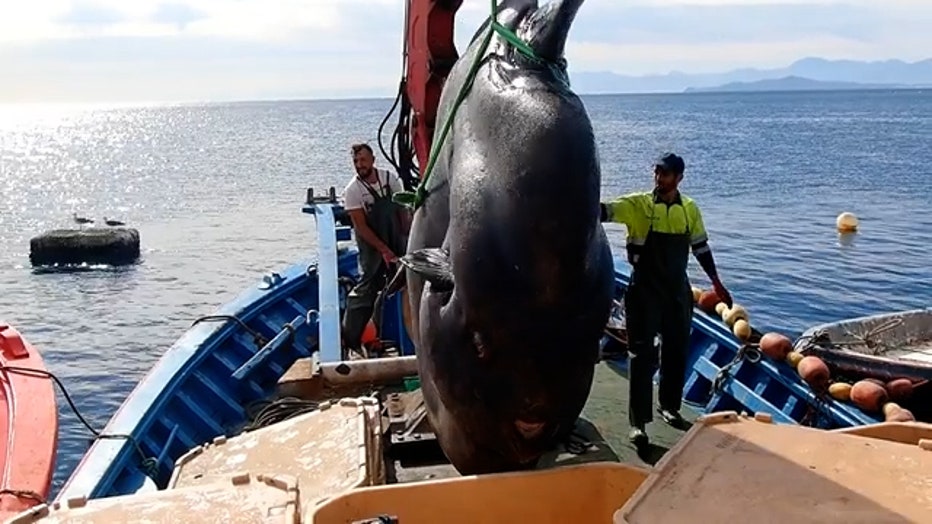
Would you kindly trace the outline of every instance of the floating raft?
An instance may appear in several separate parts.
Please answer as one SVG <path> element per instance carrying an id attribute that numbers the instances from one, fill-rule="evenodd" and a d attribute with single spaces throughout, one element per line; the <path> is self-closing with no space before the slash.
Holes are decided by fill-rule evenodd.
<path id="1" fill-rule="evenodd" d="M 109 228 L 61 229 L 48 231 L 30 240 L 30 261 L 33 266 L 93 264 L 126 265 L 136 262 L 140 255 L 140 239 L 139 232 L 132 228 L 115 227 Z"/>

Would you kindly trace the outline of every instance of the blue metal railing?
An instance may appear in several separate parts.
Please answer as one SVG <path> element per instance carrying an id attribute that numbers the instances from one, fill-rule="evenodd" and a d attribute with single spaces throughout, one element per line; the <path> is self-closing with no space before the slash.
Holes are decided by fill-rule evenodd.
<path id="1" fill-rule="evenodd" d="M 308 189 L 306 203 L 301 211 L 314 215 L 316 222 L 317 246 L 317 265 L 319 296 L 318 314 L 320 349 L 320 361 L 325 362 L 341 361 L 340 301 L 338 283 L 338 253 L 337 242 L 351 240 L 351 227 L 344 225 L 337 225 L 337 214 L 344 210 L 337 200 L 335 190 L 332 186 L 327 196 L 315 197 L 313 189 Z"/>

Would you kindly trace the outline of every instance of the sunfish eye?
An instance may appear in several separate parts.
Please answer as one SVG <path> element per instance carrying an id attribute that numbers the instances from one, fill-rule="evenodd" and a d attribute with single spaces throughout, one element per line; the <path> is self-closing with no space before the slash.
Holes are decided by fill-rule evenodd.
<path id="1" fill-rule="evenodd" d="M 472 340 L 478 354 L 478 358 L 483 359 L 488 358 L 488 351 L 483 340 L 481 336 L 478 332 L 473 332 Z"/>

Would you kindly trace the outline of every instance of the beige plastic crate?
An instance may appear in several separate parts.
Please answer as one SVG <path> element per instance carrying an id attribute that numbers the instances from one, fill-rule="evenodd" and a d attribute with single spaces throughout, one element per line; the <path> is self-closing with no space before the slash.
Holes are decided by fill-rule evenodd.
<path id="1" fill-rule="evenodd" d="M 882 423 L 832 430 L 834 432 L 880 439 L 907 444 L 918 445 L 923 439 L 932 442 L 932 424 L 917 422 L 885 422 Z"/>
<path id="2" fill-rule="evenodd" d="M 703 416 L 679 443 L 667 453 L 632 497 L 614 516 L 614 523 L 647 524 L 698 522 L 745 522 L 782 524 L 825 523 L 866 524 L 932 522 L 932 453 L 921 446 L 790 425 L 774 425 L 766 416 L 756 420 L 726 412 Z"/>
<path id="3" fill-rule="evenodd" d="M 647 477 L 647 469 L 611 462 L 599 462 L 535 471 L 473 476 L 362 488 L 345 493 L 305 512 L 304 522 L 316 524 L 340 524 L 358 522 L 378 522 L 377 516 L 384 515 L 396 517 L 401 524 L 469 524 L 496 523 L 573 524 L 610 522 L 614 511 L 624 503 Z"/>
<path id="4" fill-rule="evenodd" d="M 380 405 L 376 402 L 370 402 L 367 400 L 363 405 L 366 416 L 366 425 L 367 433 L 366 438 L 367 460 L 367 466 L 366 468 L 368 485 L 377 485 L 384 484 L 386 480 L 385 462 L 383 456 L 383 435 L 382 418 L 380 410 Z"/>
<path id="5" fill-rule="evenodd" d="M 318 410 L 231 438 L 219 437 L 209 444 L 197 447 L 178 459 L 168 484 L 170 489 L 211 483 L 233 471 L 248 471 L 255 474 L 284 474 L 296 477 L 300 490 L 302 507 L 307 508 L 328 497 L 356 487 L 364 486 L 385 476 L 381 462 L 381 444 L 372 436 L 381 432 L 377 401 L 372 398 L 347 398 L 335 403 L 324 402 Z M 370 460 L 375 461 L 370 469 L 367 465 Z"/>
<path id="6" fill-rule="evenodd" d="M 66 504 L 40 505 L 18 515 L 6 522 L 10 524 L 29 524 L 33 523 L 106 524 L 135 523 L 157 524 L 166 523 L 225 523 L 299 524 L 300 520 L 299 494 L 295 479 L 287 476 L 258 476 L 242 473 L 208 485 L 89 500 L 82 497 L 70 500 Z"/>

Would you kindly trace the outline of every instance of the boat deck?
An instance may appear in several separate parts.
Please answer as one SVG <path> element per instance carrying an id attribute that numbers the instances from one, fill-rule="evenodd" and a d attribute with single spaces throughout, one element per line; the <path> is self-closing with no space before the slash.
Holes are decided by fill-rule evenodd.
<path id="1" fill-rule="evenodd" d="M 628 381 L 624 370 L 602 362 L 597 365 L 591 393 L 579 420 L 569 449 L 562 444 L 541 459 L 538 469 L 597 461 L 615 461 L 642 467 L 652 467 L 686 432 L 670 427 L 657 417 L 647 428 L 651 443 L 640 451 L 628 441 L 627 434 L 630 428 L 627 419 L 628 395 Z M 383 416 L 383 427 L 393 444 L 386 447 L 385 462 L 388 483 L 403 483 L 459 476 L 458 472 L 446 461 L 425 420 L 409 424 L 404 430 L 404 440 L 391 433 L 392 401 L 383 400 L 394 395 L 397 410 L 405 410 L 410 419 L 415 419 L 420 397 L 419 391 L 407 392 L 400 388 L 383 388 L 380 394 L 388 411 Z M 331 391 L 324 395 L 349 396 L 366 393 L 359 391 Z M 696 417 L 685 407 L 681 413 L 691 423 Z M 318 397 L 319 391 L 309 397 Z M 656 403 L 657 393 L 655 387 L 654 398 Z"/>
<path id="2" fill-rule="evenodd" d="M 657 462 L 663 454 L 681 438 L 685 432 L 669 426 L 658 416 L 646 428 L 651 442 L 648 448 L 640 454 L 628 440 L 627 435 L 630 428 L 628 421 L 629 392 L 627 375 L 604 362 L 597 365 L 595 378 L 590 396 L 581 418 L 590 422 L 615 454 L 620 462 L 643 466 L 650 466 Z M 680 412 L 687 421 L 693 422 L 697 416 L 685 406 Z M 656 406 L 658 394 L 655 386 L 654 397 L 654 405 Z"/>

